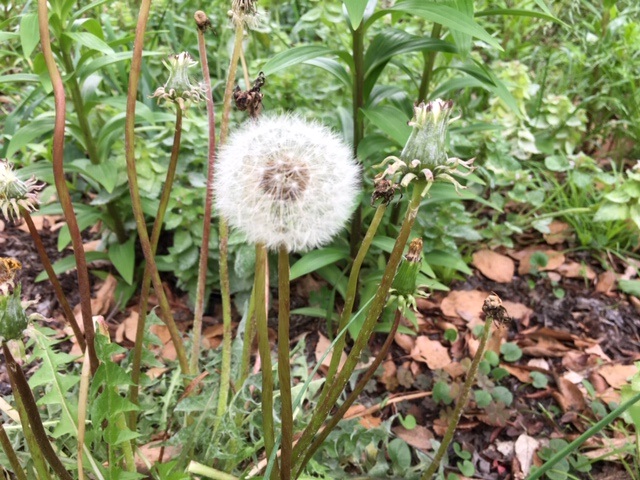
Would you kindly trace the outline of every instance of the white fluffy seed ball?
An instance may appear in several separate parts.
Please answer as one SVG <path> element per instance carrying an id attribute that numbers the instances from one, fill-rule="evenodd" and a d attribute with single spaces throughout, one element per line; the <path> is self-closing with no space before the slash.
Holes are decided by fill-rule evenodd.
<path id="1" fill-rule="evenodd" d="M 289 251 L 305 251 L 325 244 L 344 227 L 355 207 L 360 187 L 360 169 L 353 157 L 350 147 L 328 128 L 316 123 L 310 123 L 291 115 L 265 116 L 246 123 L 233 133 L 218 155 L 215 173 L 216 206 L 220 215 L 227 219 L 229 225 L 244 233 L 250 243 L 264 243 L 269 249 L 277 249 L 284 245 Z"/>

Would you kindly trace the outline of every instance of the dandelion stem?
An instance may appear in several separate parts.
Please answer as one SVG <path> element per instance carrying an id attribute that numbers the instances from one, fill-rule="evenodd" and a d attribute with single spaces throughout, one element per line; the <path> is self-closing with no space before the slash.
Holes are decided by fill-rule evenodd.
<path id="1" fill-rule="evenodd" d="M 240 370 L 240 374 L 236 384 L 241 388 L 249 374 L 249 366 L 252 348 L 254 342 L 255 332 L 255 285 L 250 296 L 248 309 L 246 315 L 245 329 L 244 332 L 242 353 Z"/>
<path id="2" fill-rule="evenodd" d="M 141 69 L 144 38 L 152 0 L 141 0 L 130 69 L 125 122 L 125 154 L 132 207 L 138 231 L 140 242 L 144 256 L 151 273 L 151 279 L 154 290 L 158 298 L 163 319 L 168 328 L 175 347 L 182 374 L 189 374 L 189 367 L 183 343 L 172 314 L 171 309 L 164 291 L 152 250 L 150 241 L 141 204 L 135 159 L 135 122 L 136 100 Z"/>
<path id="3" fill-rule="evenodd" d="M 316 434 L 343 391 L 360 357 L 370 338 L 376 323 L 385 305 L 387 296 L 400 261 L 412 227 L 418 212 L 423 192 L 425 195 L 433 182 L 417 181 L 414 185 L 412 195 L 400 230 L 381 280 L 364 322 L 344 365 L 337 376 L 327 388 L 329 392 L 323 403 L 317 406 L 311 420 L 303 432 L 294 450 L 295 471 L 300 471 L 300 467 L 313 438 Z"/>
<path id="4" fill-rule="evenodd" d="M 238 62 L 240 57 L 240 52 L 242 48 L 242 43 L 244 31 L 241 21 L 235 28 L 235 33 L 233 49 L 228 72 L 223 101 L 223 108 L 220 139 L 220 143 L 224 144 L 228 136 L 231 106 Z"/>
<path id="5" fill-rule="evenodd" d="M 357 294 L 357 290 L 360 270 L 377 230 L 386 210 L 387 205 L 383 202 L 377 208 L 373 218 L 352 265 L 347 287 L 345 302 L 341 315 L 338 330 L 339 331 L 345 328 L 351 317 Z M 332 353 L 330 365 L 326 377 L 325 383 L 318 404 L 322 403 L 329 392 L 328 386 L 332 383 L 345 345 L 346 335 L 342 335 L 339 339 Z"/>
<path id="6" fill-rule="evenodd" d="M 178 160 L 181 140 L 182 124 L 182 109 L 176 104 L 176 117 L 174 129 L 174 136 L 172 150 L 164 184 L 155 218 L 150 241 L 151 253 L 155 256 L 164 219 L 170 198 Z M 151 268 L 147 262 L 144 272 L 139 303 L 139 317 L 136 329 L 136 336 L 133 353 L 132 368 L 132 385 L 129 393 L 131 402 L 137 405 L 139 393 L 142 356 L 144 345 L 144 335 L 146 328 L 147 311 L 151 284 Z M 137 416 L 136 411 L 132 411 L 129 416 L 129 428 L 134 431 Z"/>
<path id="7" fill-rule="evenodd" d="M 215 115 L 210 76 L 206 52 L 206 46 L 204 34 L 208 25 L 208 20 L 205 13 L 199 10 L 195 15 L 198 31 L 198 42 L 199 54 L 207 104 L 208 134 L 208 144 L 207 183 L 204 210 L 202 242 L 201 244 L 193 328 L 193 341 L 190 362 L 191 371 L 195 373 L 198 369 L 198 362 L 200 354 L 200 342 L 202 330 L 202 322 L 205 306 L 206 281 L 208 264 L 212 209 L 216 141 L 215 136 Z M 220 389 L 221 395 L 218 406 L 218 414 L 221 414 L 221 403 L 223 404 L 222 413 L 226 407 L 226 395 L 222 399 L 222 391 L 228 392 L 228 388 L 222 386 L 229 383 L 229 376 L 221 378 Z M 222 370 L 224 374 L 225 363 L 223 358 Z M 225 344 L 222 351 L 225 351 Z"/>
<path id="8" fill-rule="evenodd" d="M 38 0 L 38 21 L 43 55 L 53 88 L 55 108 L 55 120 L 52 152 L 54 179 L 57 193 L 69 230 L 76 262 L 78 282 L 85 340 L 89 351 L 89 356 L 93 374 L 98 367 L 98 360 L 96 354 L 94 342 L 95 333 L 92 319 L 91 298 L 91 288 L 82 238 L 67 185 L 64 170 L 64 149 L 66 110 L 66 101 L 63 81 L 55 61 L 52 50 L 49 29 L 48 9 L 46 0 Z"/>
<path id="9" fill-rule="evenodd" d="M 304 459 L 300 465 L 296 477 L 300 475 L 305 466 L 309 461 L 330 433 L 344 416 L 349 408 L 357 399 L 382 362 L 386 357 L 393 342 L 402 316 L 402 311 L 398 308 L 391 328 L 383 345 L 373 361 L 350 394 L 331 419 L 318 434 L 307 451 Z"/>
<path id="10" fill-rule="evenodd" d="M 58 300 L 65 316 L 74 333 L 79 346 L 84 353 L 86 346 L 85 337 L 76 320 L 72 310 L 64 293 L 61 285 L 54 271 L 44 245 L 28 210 L 21 208 L 20 212 L 26 223 L 39 255 L 43 266 L 53 287 Z"/>
<path id="11" fill-rule="evenodd" d="M 28 423 L 37 443 L 37 447 L 58 477 L 62 480 L 72 480 L 71 476 L 58 457 L 50 443 L 46 432 L 42 423 L 34 397 L 24 373 L 13 357 L 10 350 L 5 342 L 2 342 L 2 349 L 6 364 L 13 392 L 16 399 L 19 397 L 22 408 L 18 409 L 23 426 Z"/>
<path id="12" fill-rule="evenodd" d="M 267 320 L 266 296 L 268 287 L 266 283 L 268 260 L 266 247 L 261 244 L 256 245 L 255 291 L 256 326 L 257 328 L 259 352 L 262 366 L 262 403 L 263 429 L 266 457 L 269 458 L 274 448 L 275 438 L 273 412 L 273 377 Z M 272 472 L 277 472 L 277 458 L 276 465 Z"/>
<path id="13" fill-rule="evenodd" d="M 27 480 L 26 475 L 19 462 L 19 460 L 12 445 L 10 440 L 7 435 L 2 423 L 0 423 L 0 444 L 10 464 L 12 469 L 18 480 Z"/>
<path id="14" fill-rule="evenodd" d="M 278 254 L 278 307 L 278 370 L 281 398 L 281 416 L 282 428 L 281 451 L 281 480 L 291 480 L 293 438 L 293 417 L 291 391 L 290 352 L 289 345 L 290 307 L 290 275 L 289 254 L 286 246 L 280 246 Z"/>
<path id="15" fill-rule="evenodd" d="M 484 327 L 479 346 L 477 350 L 467 374 L 465 381 L 453 412 L 448 424 L 446 432 L 433 460 L 421 478 L 421 480 L 430 480 L 437 471 L 450 443 L 468 400 L 476 375 L 480 362 L 484 356 L 487 344 L 491 334 L 491 329 L 494 317 L 490 315 L 486 315 Z"/>

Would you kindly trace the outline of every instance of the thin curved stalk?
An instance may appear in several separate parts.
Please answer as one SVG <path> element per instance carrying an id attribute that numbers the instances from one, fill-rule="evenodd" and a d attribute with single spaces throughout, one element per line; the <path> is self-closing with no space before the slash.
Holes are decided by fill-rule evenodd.
<path id="1" fill-rule="evenodd" d="M 55 120 L 52 155 L 55 184 L 57 193 L 69 230 L 76 262 L 78 282 L 85 340 L 89 351 L 89 356 L 93 374 L 98 367 L 98 360 L 96 354 L 94 342 L 95 333 L 92 319 L 91 298 L 91 289 L 83 243 L 65 177 L 64 166 L 64 147 L 66 108 L 66 101 L 63 81 L 53 56 L 49 31 L 47 0 L 38 0 L 38 20 L 43 54 L 53 89 L 55 108 Z"/>
<path id="2" fill-rule="evenodd" d="M 155 256 L 164 219 L 170 198 L 176 170 L 180 147 L 183 115 L 180 107 L 176 105 L 176 117 L 172 150 L 165 180 L 153 226 L 150 243 L 153 257 Z M 132 384 L 130 388 L 129 398 L 134 404 L 138 405 L 139 388 L 141 369 L 142 354 L 144 346 L 144 336 L 151 283 L 151 271 L 148 263 L 144 271 L 139 306 L 139 315 L 133 352 L 132 367 Z M 129 428 L 134 432 L 137 415 L 137 411 L 132 411 L 129 416 Z"/>
<path id="3" fill-rule="evenodd" d="M 360 270 L 381 221 L 387 208 L 387 204 L 383 202 L 378 206 L 365 236 L 352 265 L 348 282 L 346 293 L 345 304 L 340 319 L 338 331 L 343 330 L 351 317 L 357 294 L 357 290 Z M 329 391 L 328 387 L 332 382 L 338 367 L 341 356 L 345 344 L 346 336 L 341 336 L 333 351 L 323 390 L 318 403 L 322 403 L 326 397 Z"/>
<path id="4" fill-rule="evenodd" d="M 142 208 L 135 161 L 135 122 L 136 100 L 141 69 L 144 38 L 152 0 L 141 0 L 131 63 L 128 88 L 125 123 L 125 154 L 132 207 L 141 246 L 147 265 L 150 270 L 152 284 L 158 298 L 163 319 L 168 329 L 175 348 L 182 373 L 188 375 L 189 367 L 183 342 L 174 320 L 166 295 L 163 288 L 153 253 Z"/>
<path id="5" fill-rule="evenodd" d="M 30 214 L 28 210 L 21 208 L 20 212 L 26 223 L 37 250 L 43 266 L 47 274 L 67 321 L 71 327 L 83 353 L 86 348 L 86 344 L 84 335 L 77 322 L 59 281 L 54 271 L 44 245 Z"/>
<path id="6" fill-rule="evenodd" d="M 448 424 L 446 432 L 433 460 L 421 478 L 421 480 L 430 480 L 437 471 L 451 441 L 470 395 L 479 365 L 484 355 L 488 341 L 491 335 L 491 327 L 494 320 L 493 316 L 486 315 L 484 328 L 480 343 L 467 374 L 465 381 L 453 412 Z"/>
<path id="7" fill-rule="evenodd" d="M 62 463 L 53 449 L 47 435 L 42 423 L 35 400 L 25 375 L 21 368 L 16 362 L 6 344 L 3 341 L 2 348 L 5 359 L 7 370 L 15 397 L 19 396 L 26 418 L 37 443 L 37 447 L 58 477 L 62 480 L 73 480 L 71 476 Z M 24 426 L 25 420 L 21 414 L 21 420 Z"/>
<path id="8" fill-rule="evenodd" d="M 293 427 L 293 414 L 292 405 L 289 336 L 290 314 L 290 274 L 289 253 L 285 246 L 281 246 L 278 253 L 278 302 L 279 307 L 278 314 L 278 372 L 281 400 L 281 457 L 280 461 L 281 471 L 281 480 L 290 480 L 292 471 Z"/>
<path id="9" fill-rule="evenodd" d="M 228 72 L 223 101 L 223 109 L 221 126 L 220 141 L 221 145 L 225 143 L 228 136 L 231 106 L 238 62 L 240 57 L 240 53 L 242 49 L 242 42 L 244 31 L 242 24 L 240 22 L 235 28 L 234 44 Z"/>
<path id="10" fill-rule="evenodd" d="M 0 444 L 10 464 L 12 469 L 18 480 L 28 480 L 25 473 L 21 466 L 17 456 L 9 438 L 8 437 L 2 423 L 0 423 Z"/>
<path id="11" fill-rule="evenodd" d="M 245 328 L 244 332 L 240 371 L 239 377 L 237 381 L 237 388 L 241 389 L 249 374 L 249 366 L 251 355 L 251 351 L 255 336 L 255 286 L 252 291 L 246 316 Z"/>
<path id="12" fill-rule="evenodd" d="M 259 244 L 256 247 L 255 288 L 256 293 L 255 297 L 256 321 L 259 351 L 262 367 L 262 402 L 263 432 L 266 455 L 268 459 L 274 449 L 275 435 L 273 413 L 273 383 L 271 353 L 268 335 L 266 300 L 266 294 L 267 286 L 266 281 L 268 264 L 267 251 L 265 245 Z M 274 473 L 278 471 L 276 458 L 275 467 L 271 472 Z M 276 473 L 275 477 L 280 476 Z"/>
<path id="13" fill-rule="evenodd" d="M 361 355 L 369 340 L 378 319 L 385 305 L 387 296 L 400 261 L 412 227 L 418 212 L 423 191 L 425 195 L 433 182 L 418 181 L 414 186 L 411 199 L 406 212 L 404 220 L 385 269 L 384 273 L 362 327 L 344 365 L 335 379 L 328 388 L 329 393 L 323 402 L 317 406 L 311 420 L 303 432 L 294 450 L 293 456 L 295 464 L 294 468 L 297 471 L 313 439 L 344 389 Z"/>
<path id="14" fill-rule="evenodd" d="M 202 240 L 200 254 L 193 327 L 193 341 L 190 362 L 190 368 L 193 373 L 198 372 L 198 363 L 200 352 L 200 342 L 202 330 L 202 323 L 205 305 L 206 277 L 207 276 L 212 210 L 214 170 L 215 166 L 215 149 L 216 145 L 215 134 L 215 114 L 211 83 L 206 51 L 204 32 L 209 24 L 204 12 L 197 12 L 196 17 L 199 54 L 203 79 L 205 84 L 208 126 L 208 164 L 207 181 L 204 211 Z M 223 352 L 230 351 L 230 336 L 223 332 Z M 220 416 L 220 402 L 226 407 L 226 394 L 224 399 L 220 398 L 218 406 L 218 413 Z M 226 379 L 221 378 L 221 392 L 223 391 L 222 385 L 229 383 L 228 375 Z M 225 373 L 225 357 L 223 353 L 222 370 Z M 224 344 L 229 336 L 229 345 Z M 198 18 L 200 14 L 204 16 L 204 20 Z M 224 389 L 228 393 L 228 387 Z"/>

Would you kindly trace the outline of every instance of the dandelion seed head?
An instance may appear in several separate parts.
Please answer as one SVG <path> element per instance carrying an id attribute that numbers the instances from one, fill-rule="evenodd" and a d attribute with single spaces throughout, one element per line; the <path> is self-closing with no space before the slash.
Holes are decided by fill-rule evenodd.
<path id="1" fill-rule="evenodd" d="M 232 134 L 227 144 L 221 151 L 217 160 L 215 187 L 217 209 L 230 225 L 244 233 L 250 243 L 264 243 L 270 250 L 284 246 L 290 251 L 305 251 L 328 243 L 344 226 L 353 211 L 360 188 L 360 170 L 354 159 L 350 148 L 329 129 L 316 123 L 310 123 L 291 115 L 264 116 L 257 121 L 249 121 Z"/>

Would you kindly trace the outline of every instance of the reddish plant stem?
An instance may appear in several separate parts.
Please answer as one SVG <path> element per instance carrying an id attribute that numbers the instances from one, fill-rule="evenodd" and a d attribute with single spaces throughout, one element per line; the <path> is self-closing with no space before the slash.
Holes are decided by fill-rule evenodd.
<path id="1" fill-rule="evenodd" d="M 158 298 L 163 319 L 168 329 L 176 350 L 178 361 L 183 374 L 189 374 L 189 367 L 182 338 L 177 328 L 165 293 L 163 288 L 151 246 L 140 198 L 140 192 L 137 180 L 137 171 L 135 161 L 135 122 L 136 100 L 141 69 L 144 38 L 152 0 L 141 0 L 135 37 L 129 79 L 125 123 L 125 154 L 132 208 L 136 223 L 141 246 L 147 265 L 151 273 L 151 279 L 154 290 Z"/>
<path id="2" fill-rule="evenodd" d="M 27 480 L 26 475 L 20 464 L 19 460 L 17 456 L 9 438 L 7 435 L 2 423 L 0 423 L 0 444 L 10 464 L 12 469 L 18 480 Z"/>
<path id="3" fill-rule="evenodd" d="M 48 436 L 43 426 L 35 400 L 25 375 L 21 368 L 15 360 L 6 344 L 3 341 L 2 348 L 7 367 L 7 372 L 9 376 L 14 395 L 19 395 L 28 419 L 29 426 L 37 440 L 38 446 L 42 454 L 58 477 L 62 480 L 73 480 L 71 476 L 67 471 L 55 452 L 49 441 Z"/>
<path id="4" fill-rule="evenodd" d="M 83 353 L 86 347 L 85 337 L 76 320 L 72 310 L 64 293 L 61 285 L 54 271 L 47 253 L 41 238 L 36 228 L 29 212 L 25 209 L 21 209 L 20 212 L 26 223 L 39 255 L 44 268 L 53 287 L 57 298 L 60 304 L 66 319 L 73 330 L 74 334 Z"/>
<path id="5" fill-rule="evenodd" d="M 49 32 L 48 19 L 48 9 L 46 0 L 38 0 L 38 19 L 43 55 L 51 81 L 54 95 L 55 111 L 55 119 L 52 156 L 55 184 L 58 196 L 70 233 L 77 269 L 77 273 L 85 340 L 88 348 L 92 374 L 98 367 L 98 360 L 96 354 L 94 342 L 95 334 L 92 319 L 90 282 L 82 239 L 69 192 L 66 183 L 63 163 L 64 159 L 64 141 L 65 133 L 66 101 L 63 81 L 54 59 Z"/>

